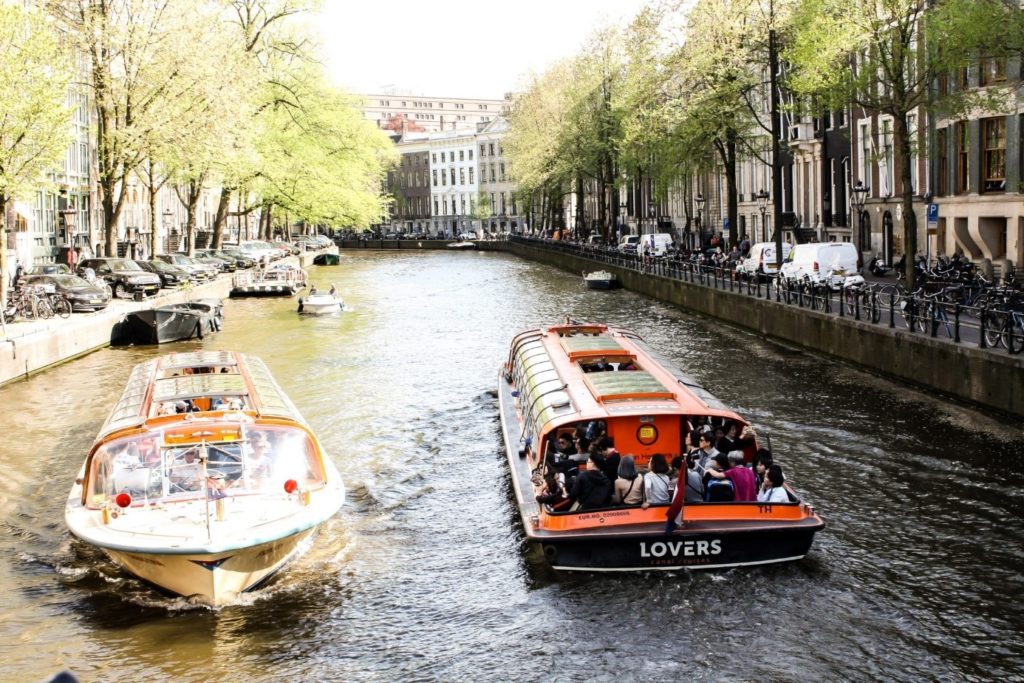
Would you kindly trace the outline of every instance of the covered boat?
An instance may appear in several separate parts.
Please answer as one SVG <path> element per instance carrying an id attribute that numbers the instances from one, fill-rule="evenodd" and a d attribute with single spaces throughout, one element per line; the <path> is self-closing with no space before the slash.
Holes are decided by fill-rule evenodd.
<path id="1" fill-rule="evenodd" d="M 192 302 L 186 302 L 129 312 L 119 326 L 113 341 L 116 344 L 156 344 L 185 340 L 195 337 L 202 339 L 205 334 L 218 331 L 221 326 L 221 304 L 219 300 L 201 300 Z"/>
<path id="2" fill-rule="evenodd" d="M 599 324 L 566 324 L 524 332 L 515 337 L 499 379 L 500 416 L 515 495 L 528 540 L 540 545 L 546 559 L 555 569 L 597 571 L 668 570 L 754 565 L 798 560 L 809 551 L 815 533 L 825 524 L 809 505 L 792 497 L 787 503 L 709 502 L 686 504 L 682 509 L 682 527 L 667 532 L 668 505 L 619 505 L 581 511 L 561 510 L 537 500 L 542 484 L 537 475 L 553 454 L 555 438 L 594 426 L 608 433 L 620 453 L 634 455 L 638 468 L 645 468 L 655 453 L 670 459 L 685 453 L 685 441 L 692 431 L 706 424 L 730 421 L 742 426 L 747 423 L 632 332 Z M 753 445 L 748 446 L 747 457 L 753 456 Z"/>
<path id="3" fill-rule="evenodd" d="M 588 289 L 607 290 L 615 288 L 618 284 L 616 276 L 608 271 L 601 270 L 583 274 L 585 284 Z"/>
<path id="4" fill-rule="evenodd" d="M 166 355 L 135 366 L 126 387 L 91 448 L 66 501 L 65 519 L 72 535 L 100 549 L 125 570 L 169 592 L 220 606 L 262 583 L 305 549 L 318 527 L 337 512 L 345 497 L 340 475 L 301 416 L 260 359 L 235 352 L 192 352 Z"/>
<path id="5" fill-rule="evenodd" d="M 321 315 L 341 312 L 343 309 L 343 300 L 335 295 L 330 293 L 314 293 L 304 297 L 300 297 L 298 303 L 298 312 L 301 313 L 315 315 Z"/>

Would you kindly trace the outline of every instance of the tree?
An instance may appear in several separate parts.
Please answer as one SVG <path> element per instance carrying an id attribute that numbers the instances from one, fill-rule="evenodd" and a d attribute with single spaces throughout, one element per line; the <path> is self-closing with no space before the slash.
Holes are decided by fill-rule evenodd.
<path id="1" fill-rule="evenodd" d="M 802 0 L 794 18 L 794 34 L 787 56 L 794 67 L 790 85 L 798 92 L 815 97 L 838 108 L 850 104 L 891 116 L 900 178 L 906 280 L 911 290 L 915 285 L 914 257 L 917 253 L 917 220 L 914 212 L 911 167 L 915 146 L 907 118 L 916 112 L 953 117 L 980 108 L 996 107 L 1008 93 L 999 89 L 975 90 L 959 88 L 942 92 L 936 85 L 975 63 L 980 57 L 1003 58 L 1020 52 L 1024 38 L 1021 6 L 1012 0 L 878 0 L 851 3 L 847 0 Z"/>
<path id="2" fill-rule="evenodd" d="M 38 11 L 25 8 L 19 3 L 0 3 L 0 92 L 4 93 L 0 126 L 0 307 L 6 307 L 9 274 L 7 258 L 7 204 L 11 199 L 35 190 L 45 184 L 44 173 L 58 167 L 70 140 L 69 124 L 71 112 L 66 103 L 72 72 L 70 55 L 61 42 L 52 24 Z"/>

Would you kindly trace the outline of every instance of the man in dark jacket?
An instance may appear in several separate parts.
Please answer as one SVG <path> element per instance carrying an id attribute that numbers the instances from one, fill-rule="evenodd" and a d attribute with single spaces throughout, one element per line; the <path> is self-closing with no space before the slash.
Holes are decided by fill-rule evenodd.
<path id="1" fill-rule="evenodd" d="M 610 503 L 611 496 L 613 489 L 613 484 L 602 471 L 603 457 L 595 453 L 590 456 L 588 468 L 580 473 L 574 482 L 570 497 L 579 504 L 579 509 L 584 510 L 605 507 Z"/>

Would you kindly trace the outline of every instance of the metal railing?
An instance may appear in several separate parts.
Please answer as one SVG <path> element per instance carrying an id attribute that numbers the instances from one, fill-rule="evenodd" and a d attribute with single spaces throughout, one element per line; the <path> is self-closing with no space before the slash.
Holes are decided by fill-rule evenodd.
<path id="1" fill-rule="evenodd" d="M 1002 308 L 987 305 L 973 306 L 943 300 L 940 291 L 903 292 L 898 285 L 872 283 L 834 288 L 826 284 L 816 284 L 806 281 L 789 281 L 772 274 L 740 274 L 727 267 L 668 257 L 647 257 L 589 245 L 514 236 L 511 242 L 568 254 L 600 264 L 742 295 L 834 316 L 841 319 L 902 330 L 911 335 L 921 335 L 985 349 L 1004 348 L 1007 354 L 1016 355 L 1024 351 L 1024 306 L 1019 311 L 1013 304 Z"/>

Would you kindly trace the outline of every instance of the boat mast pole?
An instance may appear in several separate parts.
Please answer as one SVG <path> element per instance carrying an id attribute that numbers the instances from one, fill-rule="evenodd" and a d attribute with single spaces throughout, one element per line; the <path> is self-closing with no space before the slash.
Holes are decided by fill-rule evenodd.
<path id="1" fill-rule="evenodd" d="M 208 537 L 208 542 L 212 542 L 212 536 L 209 503 L 210 505 L 209 487 L 207 479 L 207 471 L 208 451 L 204 439 L 200 445 L 199 451 L 200 477 L 204 494 L 204 504 L 206 528 Z"/>

